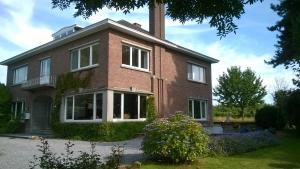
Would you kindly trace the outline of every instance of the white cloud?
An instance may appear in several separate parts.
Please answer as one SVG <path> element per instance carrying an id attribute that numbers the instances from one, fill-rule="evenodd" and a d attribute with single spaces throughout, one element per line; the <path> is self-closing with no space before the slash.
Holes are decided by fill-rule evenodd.
<path id="1" fill-rule="evenodd" d="M 36 26 L 31 23 L 31 18 L 33 14 L 34 5 L 34 1 L 32 0 L 21 1 L 17 0 L 5 0 L 1 2 L 6 6 L 7 13 L 9 14 L 8 18 L 4 18 L 3 16 L 0 16 L 1 22 L 1 27 L 0 36 L 10 42 L 24 49 L 29 49 L 35 47 L 52 40 L 51 36 L 52 32 L 51 30 L 45 27 Z"/>

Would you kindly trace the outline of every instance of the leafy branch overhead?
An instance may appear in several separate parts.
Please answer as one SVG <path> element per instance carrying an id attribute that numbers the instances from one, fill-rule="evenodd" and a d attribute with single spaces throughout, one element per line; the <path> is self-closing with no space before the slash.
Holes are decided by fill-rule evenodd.
<path id="1" fill-rule="evenodd" d="M 155 0 L 89 0 L 52 0 L 53 8 L 58 8 L 62 10 L 69 8 L 74 6 L 76 10 L 74 17 L 82 16 L 86 19 L 90 17 L 94 13 L 98 12 L 105 7 L 126 13 L 145 6 L 153 7 L 155 2 L 161 4 L 162 2 L 165 6 L 166 11 L 166 15 L 174 20 L 178 20 L 182 23 L 189 21 L 196 21 L 199 25 L 205 21 L 209 21 L 210 26 L 216 28 L 218 32 L 217 33 L 218 36 L 223 37 L 232 32 L 236 31 L 238 27 L 235 23 L 235 19 L 239 19 L 244 12 L 245 5 L 251 5 L 258 1 L 262 2 L 263 0 L 197 0 Z"/>

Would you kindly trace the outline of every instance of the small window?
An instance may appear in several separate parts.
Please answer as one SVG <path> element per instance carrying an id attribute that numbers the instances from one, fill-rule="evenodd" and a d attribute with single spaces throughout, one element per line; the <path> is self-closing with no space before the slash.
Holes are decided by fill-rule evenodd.
<path id="1" fill-rule="evenodd" d="M 28 67 L 26 66 L 22 66 L 24 67 L 20 67 L 14 70 L 13 84 L 21 84 L 27 81 L 27 75 Z"/>
<path id="2" fill-rule="evenodd" d="M 84 48 L 80 50 L 80 67 L 86 67 L 90 65 L 90 47 L 86 47 L 88 48 Z"/>
<path id="3" fill-rule="evenodd" d="M 71 70 L 76 70 L 87 67 L 95 65 L 98 63 L 99 55 L 100 54 L 99 49 L 99 44 L 92 44 L 94 45 L 87 46 L 77 49 L 75 49 L 70 52 L 71 60 Z"/>
<path id="4" fill-rule="evenodd" d="M 205 100 L 189 99 L 188 103 L 188 107 L 189 115 L 195 119 L 204 120 L 208 119 L 207 118 L 207 101 Z"/>
<path id="5" fill-rule="evenodd" d="M 145 70 L 149 70 L 149 51 L 136 47 L 131 46 L 123 44 L 122 49 L 122 64 L 125 65 L 135 68 L 137 68 Z"/>
<path id="6" fill-rule="evenodd" d="M 113 113 L 113 118 L 121 118 L 121 94 L 119 93 L 114 93 L 114 101 L 113 105 L 114 104 L 113 108 L 114 112 Z"/>
<path id="7" fill-rule="evenodd" d="M 16 102 L 12 102 L 12 108 L 11 106 L 12 115 L 14 118 L 21 117 L 25 111 L 25 102 L 23 101 L 14 101 Z"/>
<path id="8" fill-rule="evenodd" d="M 72 119 L 73 119 L 72 115 L 73 117 L 73 97 L 67 97 L 66 106 L 66 118 L 67 120 Z"/>
<path id="9" fill-rule="evenodd" d="M 206 83 L 206 70 L 205 68 L 198 65 L 188 63 L 188 69 L 187 67 L 188 71 L 187 74 L 188 80 L 190 80 L 198 82 Z"/>
<path id="10" fill-rule="evenodd" d="M 130 65 L 130 47 L 125 45 L 123 45 L 122 48 L 122 64 Z"/>

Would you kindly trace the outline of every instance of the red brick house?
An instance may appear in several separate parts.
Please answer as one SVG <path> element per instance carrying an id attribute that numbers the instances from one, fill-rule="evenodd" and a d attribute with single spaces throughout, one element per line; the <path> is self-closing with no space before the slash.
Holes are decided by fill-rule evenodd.
<path id="1" fill-rule="evenodd" d="M 26 132 L 36 132 L 50 129 L 51 110 L 56 88 L 56 79 L 58 75 L 68 72 L 85 74 L 92 71 L 91 80 L 87 88 L 80 90 L 76 93 L 65 93 L 62 102 L 60 117 L 62 123 L 71 123 L 116 121 L 143 121 L 146 117 L 145 101 L 147 96 L 151 95 L 155 96 L 156 107 L 160 117 L 165 117 L 178 111 L 185 112 L 205 124 L 210 124 L 212 120 L 212 100 L 211 63 L 218 63 L 218 60 L 180 46 L 165 40 L 163 7 L 159 6 L 150 11 L 149 24 L 149 32 L 142 29 L 139 24 L 132 24 L 123 20 L 117 21 L 106 19 L 86 27 L 82 28 L 75 25 L 64 28 L 53 34 L 54 40 L 1 62 L 1 65 L 7 65 L 7 83 L 13 95 L 13 101 L 12 112 L 16 115 L 20 113 L 26 113 L 25 120 Z"/>

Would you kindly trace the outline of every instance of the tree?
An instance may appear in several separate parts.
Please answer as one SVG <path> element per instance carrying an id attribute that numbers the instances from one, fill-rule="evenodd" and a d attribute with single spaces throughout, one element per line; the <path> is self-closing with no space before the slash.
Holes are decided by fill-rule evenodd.
<path id="1" fill-rule="evenodd" d="M 272 65 L 275 67 L 279 65 L 284 65 L 286 69 L 291 68 L 297 73 L 295 79 L 293 79 L 294 84 L 300 87 L 300 45 L 299 47 L 300 41 L 300 0 L 281 0 L 279 4 L 276 5 L 272 4 L 271 7 L 281 18 L 281 20 L 277 21 L 275 25 L 268 28 L 271 32 L 278 31 L 277 38 L 278 40 L 276 46 L 276 52 L 274 57 L 270 60 L 266 62 Z"/>
<path id="2" fill-rule="evenodd" d="M 11 118 L 11 94 L 8 88 L 8 87 L 1 83 L 0 84 L 0 133 L 3 132 L 4 132 L 6 125 Z"/>
<path id="3" fill-rule="evenodd" d="M 244 6 L 249 4 L 251 5 L 258 1 L 262 2 L 264 0 L 232 0 L 228 1 L 212 0 L 207 1 L 203 0 L 196 0 L 192 1 L 188 0 L 176 0 L 178 1 L 170 0 L 104 0 L 52 0 L 53 8 L 59 8 L 62 10 L 69 8 L 71 5 L 75 5 L 75 9 L 77 10 L 74 15 L 75 17 L 79 16 L 83 16 L 85 18 L 89 18 L 92 14 L 97 12 L 104 7 L 111 9 L 112 8 L 123 11 L 126 14 L 133 10 L 146 6 L 153 7 L 155 3 L 161 3 L 165 4 L 166 8 L 166 15 L 170 17 L 174 20 L 178 20 L 183 23 L 190 20 L 194 20 L 201 24 L 205 20 L 209 20 L 210 27 L 215 27 L 218 32 L 218 36 L 222 37 L 229 33 L 233 32 L 235 33 L 237 26 L 234 21 L 235 19 L 239 19 L 244 12 Z"/>
<path id="4" fill-rule="evenodd" d="M 227 69 L 227 73 L 224 73 L 217 79 L 219 84 L 213 89 L 213 93 L 217 98 L 216 100 L 222 105 L 229 107 L 235 107 L 239 109 L 239 113 L 242 118 L 244 118 L 244 114 L 246 109 L 255 109 L 258 105 L 263 103 L 263 97 L 267 94 L 266 91 L 265 86 L 262 86 L 262 81 L 259 76 L 258 78 L 252 70 L 248 68 L 242 72 L 240 67 L 233 66 Z"/>

